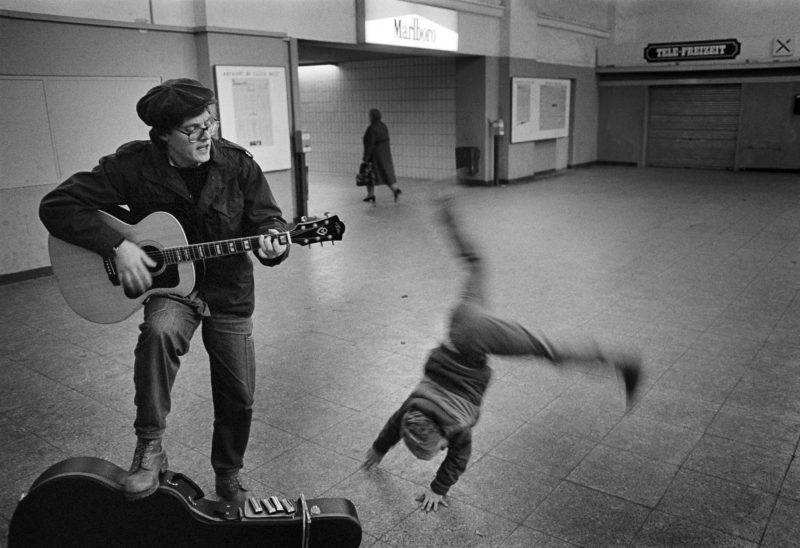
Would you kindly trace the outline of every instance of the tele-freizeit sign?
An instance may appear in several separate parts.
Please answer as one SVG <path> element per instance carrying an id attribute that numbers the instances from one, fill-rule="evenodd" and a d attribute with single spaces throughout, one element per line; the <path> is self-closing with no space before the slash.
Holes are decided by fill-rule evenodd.
<path id="1" fill-rule="evenodd" d="M 687 61 L 733 59 L 739 55 L 742 47 L 737 39 L 722 39 L 716 40 L 685 42 L 648 44 L 644 49 L 644 57 L 647 62 L 672 62 Z"/>

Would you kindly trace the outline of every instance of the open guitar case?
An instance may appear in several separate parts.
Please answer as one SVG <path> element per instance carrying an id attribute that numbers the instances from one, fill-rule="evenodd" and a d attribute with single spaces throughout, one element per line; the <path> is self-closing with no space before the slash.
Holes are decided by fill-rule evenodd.
<path id="1" fill-rule="evenodd" d="M 128 501 L 124 495 L 125 470 L 105 460 L 91 457 L 76 457 L 59 462 L 42 473 L 19 502 L 10 522 L 8 548 L 71 547 L 78 548 L 167 547 L 171 548 L 236 547 L 356 548 L 361 544 L 362 530 L 354 504 L 345 498 L 289 499 L 274 497 L 247 500 L 243 508 L 206 498 L 201 488 L 185 475 L 169 471 L 162 474 L 159 487 L 154 494 L 138 501 Z"/>

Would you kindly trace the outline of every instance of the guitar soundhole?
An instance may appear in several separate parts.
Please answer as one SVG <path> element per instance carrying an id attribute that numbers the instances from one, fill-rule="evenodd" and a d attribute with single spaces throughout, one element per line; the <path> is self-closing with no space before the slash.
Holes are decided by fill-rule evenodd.
<path id="1" fill-rule="evenodd" d="M 156 265 L 149 268 L 152 278 L 152 285 L 150 289 L 163 288 L 171 288 L 176 287 L 179 283 L 180 278 L 179 276 L 178 265 L 166 265 L 157 247 L 153 246 L 143 245 L 142 249 L 147 253 L 156 261 Z M 142 294 L 135 294 L 125 291 L 126 296 L 132 299 L 138 298 Z"/>
<path id="2" fill-rule="evenodd" d="M 149 268 L 151 274 L 154 278 L 161 275 L 165 269 L 164 261 L 161 253 L 159 253 L 159 249 L 153 246 L 142 246 L 142 249 L 156 262 L 155 266 Z"/>

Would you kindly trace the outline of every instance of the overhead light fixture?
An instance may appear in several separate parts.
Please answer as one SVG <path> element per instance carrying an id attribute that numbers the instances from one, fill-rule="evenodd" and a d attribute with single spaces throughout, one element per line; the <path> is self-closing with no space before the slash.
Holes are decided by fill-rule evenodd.
<path id="1" fill-rule="evenodd" d="M 338 63 L 334 62 L 300 62 L 299 65 L 301 67 L 338 67 Z"/>
<path id="2" fill-rule="evenodd" d="M 338 74 L 338 65 L 330 63 L 321 64 L 299 65 L 298 70 L 299 74 L 308 76 L 309 77 L 320 76 L 318 77 L 333 76 Z"/>

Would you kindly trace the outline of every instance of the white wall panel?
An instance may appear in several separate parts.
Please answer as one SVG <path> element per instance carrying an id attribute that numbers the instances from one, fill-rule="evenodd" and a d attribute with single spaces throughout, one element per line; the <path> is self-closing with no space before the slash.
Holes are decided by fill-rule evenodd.
<path id="1" fill-rule="evenodd" d="M 44 182 L 53 182 L 57 177 L 56 161 L 47 113 L 43 80 L 38 79 L 0 79 L 0 94 L 3 106 L 0 110 L 0 127 L 4 128 L 0 133 L 0 189 L 5 189 L 35 185 Z"/>

